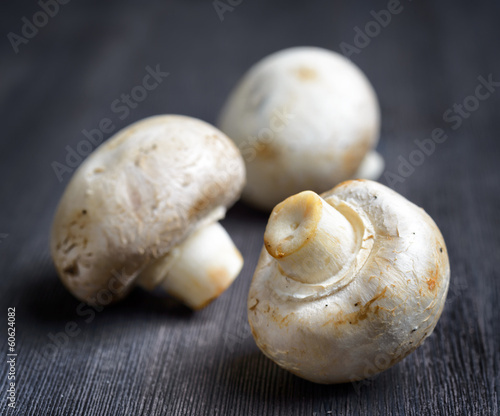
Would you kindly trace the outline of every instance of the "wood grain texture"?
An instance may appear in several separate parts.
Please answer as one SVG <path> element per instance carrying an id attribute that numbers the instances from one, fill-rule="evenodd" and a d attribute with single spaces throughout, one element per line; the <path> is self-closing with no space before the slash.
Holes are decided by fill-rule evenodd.
<path id="1" fill-rule="evenodd" d="M 475 92 L 479 76 L 500 80 L 500 56 L 498 52 L 500 7 L 498 2 L 401 0 L 402 11 L 368 45 L 350 58 L 366 72 L 379 96 L 383 117 L 382 137 L 379 149 L 386 159 L 388 171 L 397 172 L 401 157 L 408 159 L 416 146 L 414 141 L 427 139 L 435 128 L 444 128 L 448 137 L 408 178 L 392 187 L 423 208 L 436 220 L 447 242 L 452 270 L 450 291 L 446 307 L 433 335 L 412 355 L 389 370 L 362 383 L 333 386 L 314 385 L 285 372 L 262 355 L 253 342 L 246 319 L 246 295 L 261 246 L 267 217 L 238 202 L 223 222 L 247 261 L 240 277 L 225 294 L 201 312 L 192 312 L 171 300 L 136 290 L 123 302 L 95 313 L 74 299 L 59 282 L 49 256 L 48 235 L 53 213 L 70 175 L 59 183 L 50 163 L 65 160 L 68 145 L 74 149 L 83 138 L 82 129 L 95 129 L 104 117 L 112 119 L 116 130 L 148 115 L 164 113 L 188 114 L 214 123 L 226 95 L 245 69 L 262 57 L 283 47 L 311 44 L 338 50 L 341 42 L 353 43 L 355 29 L 374 19 L 370 12 L 387 8 L 387 2 L 293 1 L 244 1 L 219 20 L 211 1 L 103 1 L 69 2 L 15 54 L 6 36 L 10 31 L 20 34 L 23 16 L 30 18 L 40 9 L 36 2 L 2 2 L 0 16 L 0 114 L 3 132 L 0 138 L 0 312 L 0 352 L 3 363 L 7 348 L 7 306 L 16 306 L 18 355 L 17 404 L 15 412 L 6 408 L 7 364 L 0 365 L 0 413 L 23 415 L 384 415 L 494 415 L 499 413 L 500 363 L 500 166 L 500 87 L 455 129 L 442 119 L 445 111 Z M 112 102 L 142 82 L 147 65 L 160 67 L 171 74 L 122 120 L 112 109 Z M 60 336 L 71 321 L 75 337 Z"/>

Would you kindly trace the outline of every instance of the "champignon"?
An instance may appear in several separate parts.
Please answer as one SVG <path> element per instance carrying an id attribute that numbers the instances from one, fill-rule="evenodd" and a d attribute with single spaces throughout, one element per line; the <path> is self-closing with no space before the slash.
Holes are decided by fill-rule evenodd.
<path id="1" fill-rule="evenodd" d="M 301 377 L 317 383 L 338 383 L 361 380 L 389 368 L 415 350 L 432 332 L 443 310 L 449 284 L 450 269 L 445 243 L 437 226 L 425 211 L 390 189 L 376 182 L 358 180 L 344 182 L 320 196 L 313 192 L 306 191 L 290 197 L 275 207 L 271 214 L 264 236 L 264 245 L 250 288 L 248 300 L 248 318 L 256 343 L 263 353 L 282 367 Z"/>
<path id="2" fill-rule="evenodd" d="M 123 297 L 136 284 L 150 290 L 159 286 L 194 309 L 203 307 L 225 290 L 240 272 L 243 260 L 228 234 L 217 221 L 224 217 L 226 210 L 239 196 L 244 184 L 245 170 L 242 158 L 237 148 L 223 133 L 205 122 L 189 117 L 173 115 L 163 115 L 145 119 L 129 126 L 116 134 L 92 153 L 77 170 L 67 187 L 58 206 L 52 227 L 51 248 L 53 259 L 62 282 L 76 297 L 91 304 L 105 304 Z"/>
<path id="3" fill-rule="evenodd" d="M 364 74 L 351 61 L 332 51 L 314 47 L 296 47 L 274 53 L 256 64 L 247 72 L 231 93 L 221 112 L 219 126 L 239 147 L 245 159 L 247 171 L 247 184 L 242 198 L 260 209 L 270 210 L 279 202 L 291 195 L 307 189 L 322 193 L 342 181 L 353 178 L 377 179 L 384 167 L 383 158 L 373 150 L 379 140 L 380 112 L 375 92 Z"/>

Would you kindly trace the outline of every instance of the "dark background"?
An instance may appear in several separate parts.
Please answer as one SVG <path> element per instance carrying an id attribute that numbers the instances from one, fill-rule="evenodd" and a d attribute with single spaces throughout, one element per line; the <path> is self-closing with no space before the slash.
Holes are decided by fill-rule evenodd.
<path id="1" fill-rule="evenodd" d="M 251 337 L 246 320 L 246 296 L 261 245 L 267 216 L 238 203 L 223 222 L 246 259 L 244 270 L 231 288 L 207 308 L 194 313 L 172 301 L 136 289 L 125 301 L 92 315 L 64 289 L 57 277 L 49 255 L 48 236 L 53 213 L 70 175 L 59 182 L 50 164 L 65 161 L 67 145 L 75 148 L 84 137 L 80 131 L 94 129 L 105 116 L 115 121 L 116 130 L 146 116 L 163 113 L 187 114 L 214 123 L 225 97 L 245 70 L 259 59 L 284 47 L 313 44 L 340 52 L 340 42 L 354 43 L 355 29 L 374 19 L 370 12 L 387 8 L 387 2 L 293 1 L 244 0 L 220 20 L 211 1 L 69 1 L 16 54 L 7 37 L 9 31 L 20 35 L 24 16 L 31 20 L 41 7 L 34 2 L 3 1 L 0 7 L 0 196 L 0 362 L 7 361 L 7 307 L 17 307 L 17 405 L 15 413 L 6 408 L 7 364 L 0 364 L 0 408 L 2 414 L 37 415 L 250 415 L 445 414 L 449 415 L 498 414 L 500 378 L 500 283 L 498 269 L 500 262 L 500 175 L 499 171 L 500 87 L 455 129 L 443 120 L 443 113 L 473 94 L 481 76 L 500 80 L 500 2 L 401 0 L 402 11 L 365 47 L 351 57 L 372 82 L 380 100 L 383 120 L 380 148 L 390 172 L 397 173 L 400 161 L 417 148 L 413 140 L 426 140 L 435 128 L 443 128 L 449 137 L 408 178 L 391 186 L 427 211 L 440 227 L 448 246 L 452 273 L 447 305 L 433 335 L 411 356 L 382 374 L 363 383 L 326 386 L 312 384 L 282 370 L 260 353 Z M 171 75 L 122 121 L 111 109 L 112 102 L 141 82 L 147 65 L 157 66 Z M 61 336 L 69 322 L 75 337 Z"/>

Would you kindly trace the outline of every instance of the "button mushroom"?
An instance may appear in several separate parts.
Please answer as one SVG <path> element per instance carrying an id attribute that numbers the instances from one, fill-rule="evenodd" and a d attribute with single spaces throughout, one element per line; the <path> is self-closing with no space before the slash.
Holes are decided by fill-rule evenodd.
<path id="1" fill-rule="evenodd" d="M 53 259 L 62 282 L 78 298 L 92 304 L 105 304 L 123 297 L 136 284 L 148 289 L 160 286 L 167 292 L 179 298 L 192 308 L 201 308 L 225 290 L 240 272 L 244 260 L 227 233 L 217 221 L 224 216 L 226 210 L 239 196 L 244 184 L 244 163 L 238 150 L 226 136 L 214 127 L 199 120 L 184 116 L 164 115 L 142 120 L 122 130 L 92 153 L 76 172 L 67 187 L 57 209 L 52 227 L 51 248 Z"/>
<path id="2" fill-rule="evenodd" d="M 339 383 L 360 380 L 387 369 L 415 350 L 433 330 L 443 310 L 448 289 L 450 269 L 445 243 L 437 226 L 425 211 L 390 189 L 374 181 L 346 181 L 320 196 L 313 192 L 306 191 L 290 197 L 275 207 L 271 214 L 264 236 L 264 246 L 251 285 L 248 300 L 248 318 L 256 343 L 263 353 L 282 367 L 301 377 L 317 383 Z"/>
<path id="3" fill-rule="evenodd" d="M 243 193 L 243 198 L 260 209 L 269 210 L 286 197 L 306 189 L 322 192 L 343 181 L 352 178 L 377 179 L 382 172 L 384 164 L 380 155 L 373 150 L 379 139 L 380 112 L 375 92 L 364 74 L 349 60 L 334 52 L 315 47 L 296 47 L 272 54 L 256 64 L 245 75 L 230 95 L 221 112 L 219 126 L 239 147 L 246 161 L 247 173 L 247 185 Z"/>

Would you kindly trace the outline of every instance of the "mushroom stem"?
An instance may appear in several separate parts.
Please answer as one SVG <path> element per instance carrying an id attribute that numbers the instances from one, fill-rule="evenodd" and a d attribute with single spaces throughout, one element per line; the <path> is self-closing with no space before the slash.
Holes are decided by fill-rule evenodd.
<path id="1" fill-rule="evenodd" d="M 196 231 L 184 241 L 165 256 L 146 268 L 140 275 L 139 284 L 147 289 L 151 289 L 158 285 L 168 293 L 180 299 L 190 307 L 194 309 L 201 309 L 227 289 L 240 272 L 243 265 L 243 258 L 226 231 L 217 221 Z"/>
<path id="2" fill-rule="evenodd" d="M 360 178 L 364 179 L 377 180 L 381 176 L 385 166 L 384 160 L 382 156 L 377 152 L 373 150 L 367 153 L 357 170 L 353 177 L 354 178 Z"/>
<path id="3" fill-rule="evenodd" d="M 276 259 L 283 274 L 297 281 L 310 284 L 319 283 L 338 273 L 348 263 L 355 251 L 355 237 L 353 228 L 347 219 L 318 195 L 311 191 L 305 191 L 288 198 L 276 206 L 271 214 L 264 236 L 265 247 L 270 255 Z"/>

